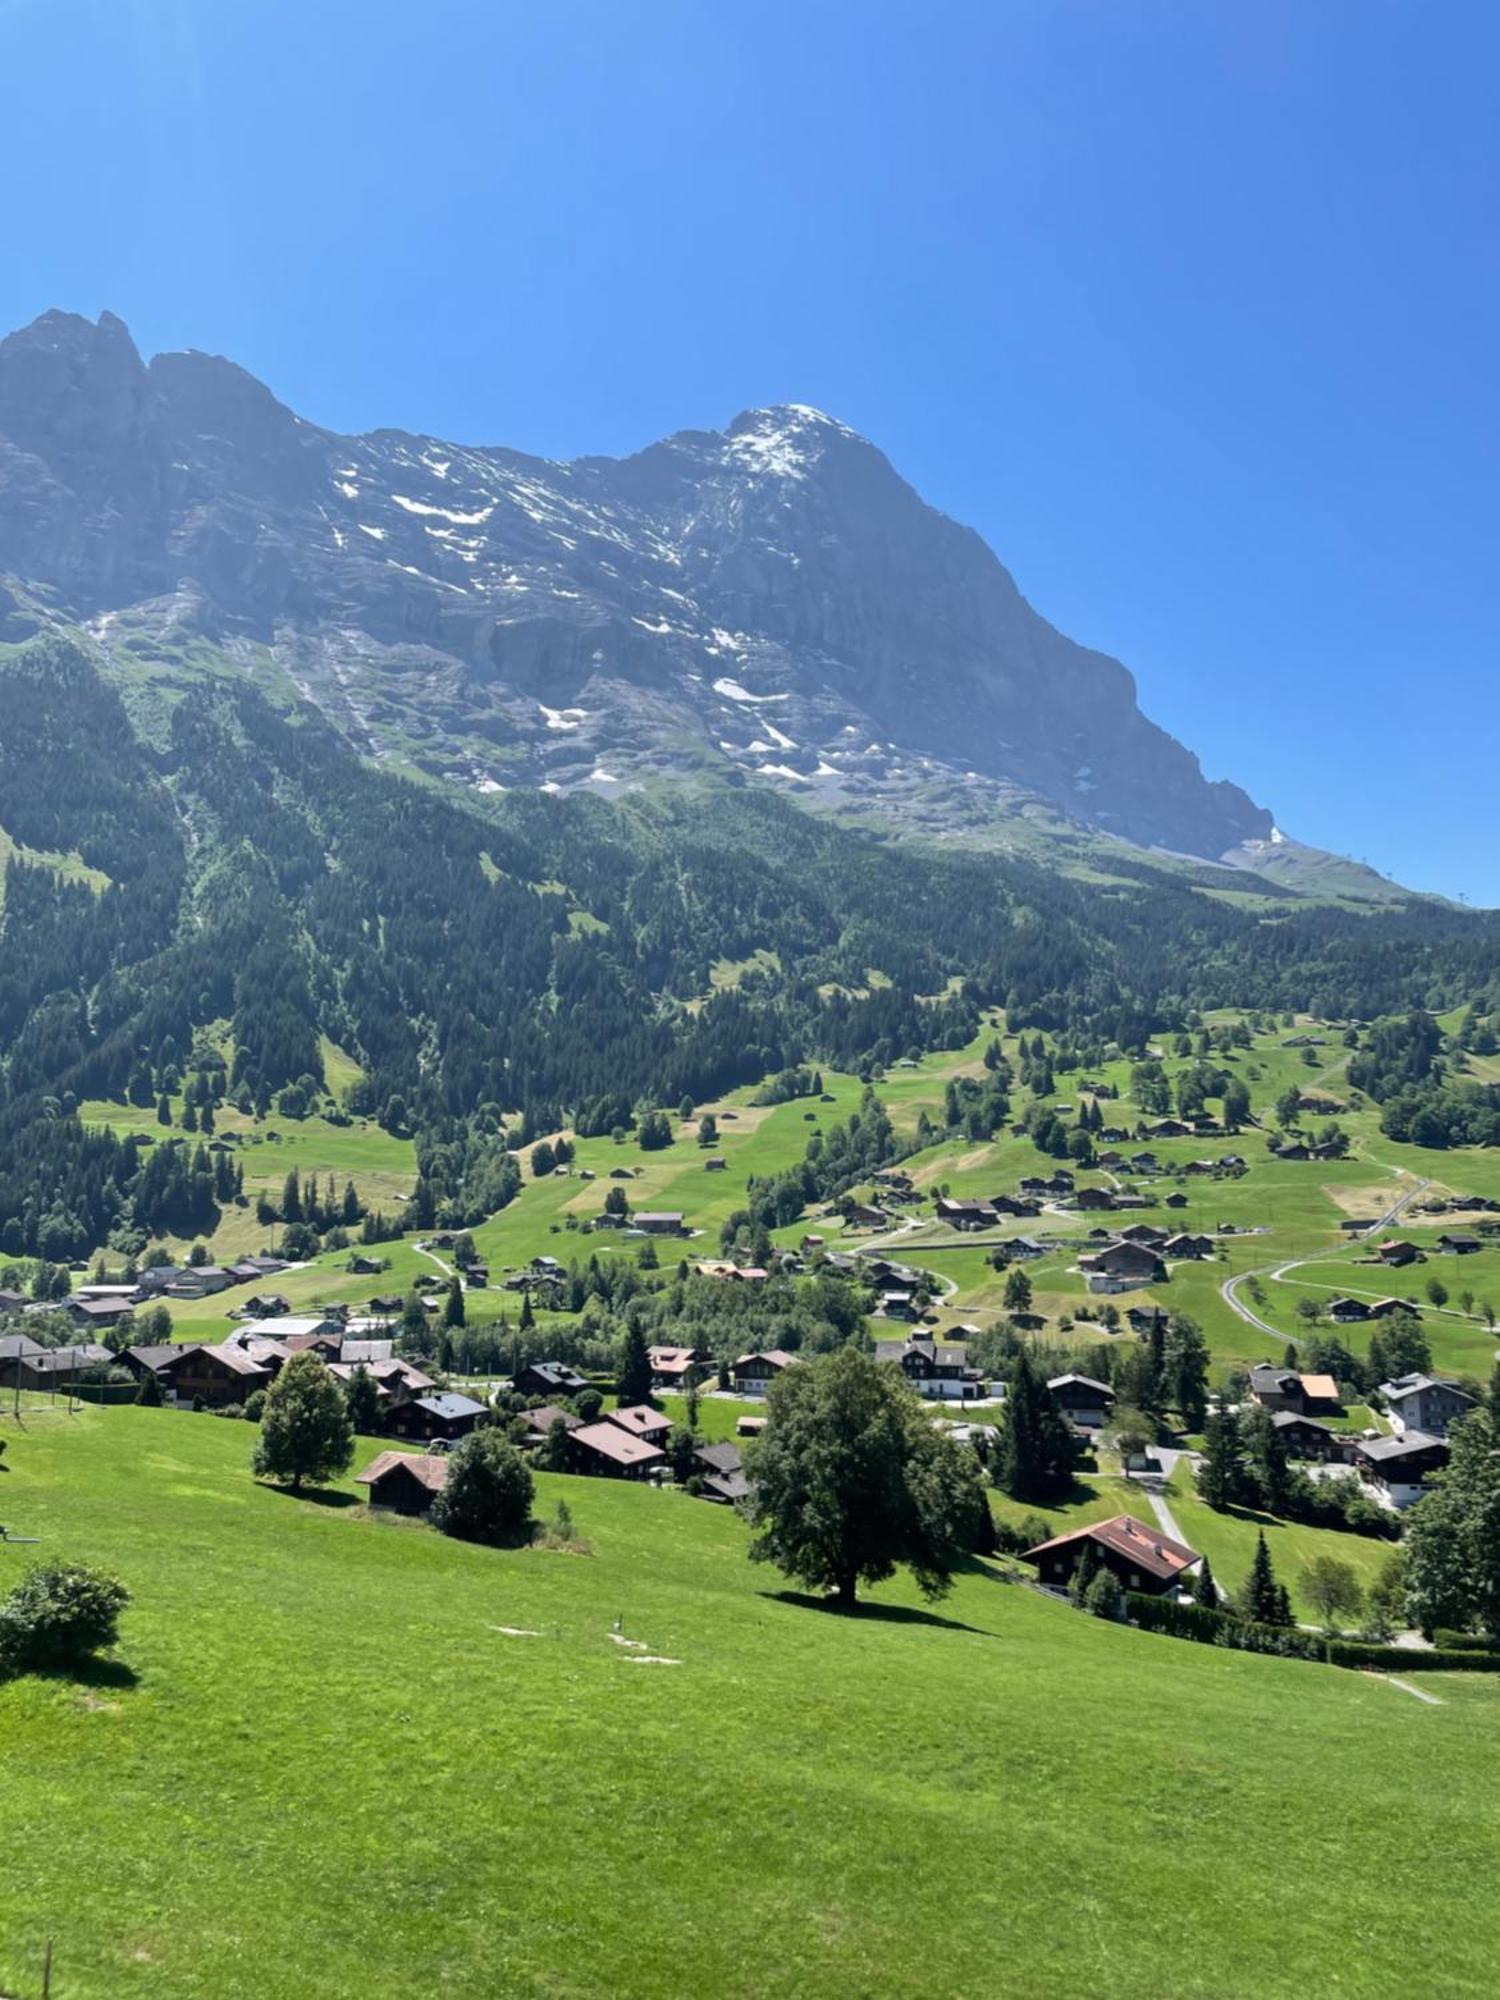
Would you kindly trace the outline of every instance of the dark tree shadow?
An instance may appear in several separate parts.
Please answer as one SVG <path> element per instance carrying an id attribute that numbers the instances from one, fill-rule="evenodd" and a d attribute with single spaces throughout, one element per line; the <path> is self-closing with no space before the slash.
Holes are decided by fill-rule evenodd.
<path id="1" fill-rule="evenodd" d="M 138 1685 L 139 1677 L 126 1661 L 100 1656 L 92 1656 L 82 1662 L 66 1667 L 25 1669 L 27 1677 L 58 1683 L 67 1683 L 97 1689 L 124 1690 L 132 1689 Z"/>
<path id="2" fill-rule="evenodd" d="M 336 1489 L 323 1489 L 307 1486 L 298 1490 L 269 1481 L 256 1481 L 262 1489 L 288 1499 L 337 1510 L 359 1506 L 365 1504 L 359 1497 Z"/>
<path id="3" fill-rule="evenodd" d="M 819 1597 L 809 1593 L 782 1590 L 757 1593 L 767 1600 L 860 1622 L 923 1626 L 993 1637 L 979 1628 L 926 1609 L 863 1600 L 850 1608 L 831 1597 Z"/>

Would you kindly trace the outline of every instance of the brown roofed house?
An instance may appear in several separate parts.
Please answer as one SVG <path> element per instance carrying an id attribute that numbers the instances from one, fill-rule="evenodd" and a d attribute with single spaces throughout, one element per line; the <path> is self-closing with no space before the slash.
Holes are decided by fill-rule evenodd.
<path id="1" fill-rule="evenodd" d="M 1039 1581 L 1059 1589 L 1067 1586 L 1087 1544 L 1092 1544 L 1102 1566 L 1109 1567 L 1125 1590 L 1157 1595 L 1172 1595 L 1184 1573 L 1200 1560 L 1198 1552 L 1123 1513 L 1109 1520 L 1084 1526 L 1053 1538 L 1023 1553 L 1022 1559 L 1036 1565 Z"/>
<path id="2" fill-rule="evenodd" d="M 448 1461 L 446 1456 L 408 1453 L 386 1450 L 381 1452 L 355 1477 L 355 1482 L 369 1487 L 369 1505 L 410 1515 L 425 1514 L 447 1481 Z"/>
<path id="3" fill-rule="evenodd" d="M 648 1476 L 654 1468 L 665 1463 L 664 1452 L 611 1421 L 603 1421 L 590 1425 L 584 1425 L 568 1434 L 569 1461 L 576 1471 L 604 1476 L 639 1479 Z"/>

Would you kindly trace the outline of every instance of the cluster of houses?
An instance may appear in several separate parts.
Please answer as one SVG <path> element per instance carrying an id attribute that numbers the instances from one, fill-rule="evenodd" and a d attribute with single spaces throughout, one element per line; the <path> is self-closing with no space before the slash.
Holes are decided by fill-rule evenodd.
<path id="1" fill-rule="evenodd" d="M 1449 1456 L 1448 1433 L 1452 1423 L 1473 1409 L 1473 1399 L 1456 1384 L 1419 1373 L 1403 1375 L 1379 1385 L 1378 1393 L 1392 1426 L 1389 1436 L 1369 1432 L 1356 1436 L 1335 1429 L 1320 1419 L 1341 1413 L 1339 1389 L 1333 1377 L 1261 1363 L 1250 1370 L 1250 1394 L 1267 1412 L 1290 1457 L 1350 1468 L 1382 1503 L 1399 1511 L 1423 1496 L 1434 1473 L 1446 1466 Z"/>
<path id="2" fill-rule="evenodd" d="M 199 1301 L 241 1285 L 258 1283 L 290 1267 L 285 1259 L 260 1254 L 228 1265 L 149 1266 L 131 1280 L 87 1282 L 76 1287 L 66 1298 L 56 1301 L 30 1300 L 18 1292 L 0 1289 L 0 1317 L 35 1315 L 63 1315 L 71 1320 L 81 1333 L 106 1332 L 128 1325 L 138 1307 L 165 1300 Z M 248 1305 L 257 1309 L 261 1301 L 252 1299 Z"/>
<path id="3" fill-rule="evenodd" d="M 1115 1293 L 1167 1281 L 1169 1261 L 1208 1259 L 1215 1254 L 1215 1241 L 1210 1235 L 1186 1231 L 1176 1232 L 1139 1222 L 1106 1237 L 1100 1247 L 1080 1255 L 1078 1265 L 1092 1293 Z"/>

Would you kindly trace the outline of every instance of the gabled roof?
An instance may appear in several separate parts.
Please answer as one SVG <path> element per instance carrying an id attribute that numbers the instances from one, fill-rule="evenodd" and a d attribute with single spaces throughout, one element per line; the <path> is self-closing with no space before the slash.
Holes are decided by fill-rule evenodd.
<path id="1" fill-rule="evenodd" d="M 1339 1398 L 1338 1386 L 1334 1377 L 1327 1373 L 1302 1373 L 1299 1378 L 1305 1395 L 1312 1400 L 1319 1401 L 1337 1402 Z"/>
<path id="2" fill-rule="evenodd" d="M 773 1373 L 792 1364 L 795 1357 L 784 1350 L 763 1350 L 738 1356 L 732 1365 L 736 1368 L 744 1368 L 750 1363 L 758 1361 L 770 1362 Z"/>
<path id="3" fill-rule="evenodd" d="M 621 1466 L 632 1467 L 655 1463 L 663 1460 L 664 1454 L 655 1446 L 611 1422 L 602 1422 L 583 1426 L 571 1433 L 571 1441 Z"/>
<path id="4" fill-rule="evenodd" d="M 398 1467 L 405 1470 L 429 1491 L 436 1493 L 445 1486 L 450 1462 L 446 1456 L 404 1453 L 392 1450 L 383 1450 L 360 1472 L 355 1475 L 355 1483 L 373 1485 L 385 1475 Z"/>
<path id="5" fill-rule="evenodd" d="M 548 1435 L 556 1423 L 561 1422 L 570 1432 L 582 1427 L 583 1420 L 573 1413 L 555 1406 L 545 1405 L 524 1413 L 524 1420 L 529 1428 L 543 1436 Z"/>
<path id="6" fill-rule="evenodd" d="M 185 1345 L 177 1349 L 172 1359 L 166 1366 L 175 1367 L 188 1357 L 206 1355 L 218 1361 L 233 1373 L 246 1377 L 264 1377 L 268 1372 L 237 1344 L 227 1342 L 220 1345 L 197 1343 Z"/>
<path id="7" fill-rule="evenodd" d="M 618 1408 L 609 1414 L 608 1419 L 635 1437 L 648 1439 L 671 1428 L 670 1420 L 661 1413 L 647 1405 L 635 1405 Z"/>
<path id="8" fill-rule="evenodd" d="M 1387 1401 L 1400 1400 L 1434 1389 L 1445 1390 L 1466 1403 L 1472 1403 L 1473 1399 L 1455 1383 L 1439 1378 L 1432 1378 L 1424 1374 L 1408 1374 L 1379 1385 L 1379 1392 Z"/>
<path id="9" fill-rule="evenodd" d="M 1095 1391 L 1111 1401 L 1115 1400 L 1115 1393 L 1110 1385 L 1077 1373 L 1068 1373 L 1049 1379 L 1047 1386 L 1053 1393 L 1063 1390 L 1082 1388 Z"/>
<path id="10" fill-rule="evenodd" d="M 1404 1437 L 1382 1437 L 1371 1440 L 1360 1440 L 1355 1447 L 1358 1456 L 1376 1464 L 1399 1463 L 1402 1459 L 1426 1454 L 1436 1449 L 1446 1454 L 1449 1448 L 1445 1440 L 1418 1431 L 1408 1431 Z"/>
<path id="11" fill-rule="evenodd" d="M 1135 1564 L 1139 1569 L 1161 1581 L 1169 1581 L 1200 1560 L 1197 1552 L 1128 1515 L 1123 1514 L 1106 1521 L 1092 1524 L 1055 1537 L 1023 1553 L 1023 1560 L 1033 1561 L 1046 1554 L 1089 1539 Z"/>
<path id="12" fill-rule="evenodd" d="M 445 1420 L 450 1420 L 483 1413 L 484 1405 L 458 1392 L 446 1391 L 420 1397 L 414 1399 L 415 1406 Z"/>
<path id="13" fill-rule="evenodd" d="M 45 1351 L 40 1344 L 23 1334 L 0 1334 L 0 1359 L 30 1358 L 41 1354 Z"/>
<path id="14" fill-rule="evenodd" d="M 694 1449 L 694 1460 L 721 1474 L 740 1470 L 743 1462 L 738 1448 L 728 1441 L 701 1444 Z"/>

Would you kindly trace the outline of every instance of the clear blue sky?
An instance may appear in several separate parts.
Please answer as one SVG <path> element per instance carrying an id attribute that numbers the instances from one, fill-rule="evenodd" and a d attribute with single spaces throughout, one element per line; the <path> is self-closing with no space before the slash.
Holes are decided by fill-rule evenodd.
<path id="1" fill-rule="evenodd" d="M 931 501 L 980 528 L 1045 615 L 1134 669 L 1145 707 L 1304 838 L 1366 858 L 1410 883 L 1500 904 L 1496 694 L 1500 667 L 1500 6 L 1477 0 L 721 0 L 0 0 L 5 216 L 0 323 L 9 328 L 51 305 L 122 314 L 145 349 L 193 346 L 231 354 L 312 419 L 347 429 L 389 424 L 557 455 L 620 450 L 775 399 L 814 402 L 873 437 Z"/>

